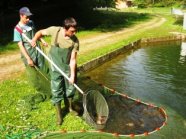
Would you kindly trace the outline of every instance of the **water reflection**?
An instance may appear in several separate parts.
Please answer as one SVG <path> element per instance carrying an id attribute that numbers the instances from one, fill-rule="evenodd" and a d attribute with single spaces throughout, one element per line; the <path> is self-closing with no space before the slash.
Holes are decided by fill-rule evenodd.
<path id="1" fill-rule="evenodd" d="M 109 87 L 113 88 L 119 92 L 123 92 L 135 98 L 138 98 L 144 101 L 153 103 L 156 105 L 164 107 L 168 111 L 169 119 L 169 125 L 167 129 L 162 133 L 167 138 L 182 138 L 186 137 L 186 132 L 185 134 L 186 126 L 186 77 L 186 62 L 179 63 L 182 56 L 185 59 L 186 42 L 172 42 L 171 43 L 153 44 L 146 46 L 144 46 L 136 51 L 132 51 L 127 54 L 121 55 L 111 61 L 104 64 L 98 68 L 86 74 L 92 77 L 92 79 L 104 84 Z M 172 130 L 176 129 L 177 131 L 175 134 Z"/>
<path id="2" fill-rule="evenodd" d="M 180 63 L 184 63 L 186 60 L 186 42 L 182 42 L 181 47 L 180 57 L 179 61 Z"/>

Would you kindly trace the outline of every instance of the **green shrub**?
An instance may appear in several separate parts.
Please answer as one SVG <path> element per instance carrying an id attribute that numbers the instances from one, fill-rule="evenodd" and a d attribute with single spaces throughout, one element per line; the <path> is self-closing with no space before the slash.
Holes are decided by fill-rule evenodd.
<path id="1" fill-rule="evenodd" d="M 141 3 L 137 5 L 139 9 L 140 8 L 147 8 L 147 4 L 143 3 Z"/>

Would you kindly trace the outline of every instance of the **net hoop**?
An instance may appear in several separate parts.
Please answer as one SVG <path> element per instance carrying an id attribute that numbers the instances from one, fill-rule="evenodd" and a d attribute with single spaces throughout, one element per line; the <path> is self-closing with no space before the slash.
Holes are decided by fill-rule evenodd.
<path id="1" fill-rule="evenodd" d="M 98 130 L 103 129 L 105 126 L 106 121 L 108 120 L 109 110 L 107 102 L 104 97 L 99 91 L 95 90 L 90 90 L 85 92 L 87 93 L 85 95 L 84 93 L 83 100 L 83 104 L 84 110 L 83 117 L 88 124 Z M 96 105 L 95 103 L 97 103 L 101 101 L 102 108 L 104 108 L 104 114 L 105 120 L 104 124 L 97 124 L 96 120 L 95 119 L 95 118 L 92 113 L 95 112 L 95 111 L 91 109 L 91 112 L 89 108 L 88 109 L 89 105 L 89 102 L 87 101 L 91 100 L 95 102 L 91 102 L 95 107 L 96 110 L 100 108 L 100 105 Z"/>

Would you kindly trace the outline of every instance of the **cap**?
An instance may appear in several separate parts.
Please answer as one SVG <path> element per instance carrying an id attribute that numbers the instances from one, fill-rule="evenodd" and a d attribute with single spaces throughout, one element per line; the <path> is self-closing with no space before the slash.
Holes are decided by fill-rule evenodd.
<path id="1" fill-rule="evenodd" d="M 33 15 L 30 11 L 28 7 L 22 7 L 19 11 L 19 13 L 24 15 L 29 16 Z"/>

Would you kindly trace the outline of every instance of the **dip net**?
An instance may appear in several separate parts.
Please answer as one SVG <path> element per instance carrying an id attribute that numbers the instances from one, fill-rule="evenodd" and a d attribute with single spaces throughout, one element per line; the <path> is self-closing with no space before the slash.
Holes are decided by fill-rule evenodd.
<path id="1" fill-rule="evenodd" d="M 143 102 L 138 99 L 135 99 L 128 96 L 126 94 L 120 93 L 103 85 L 97 83 L 87 77 L 80 76 L 77 83 L 80 88 L 86 92 L 84 95 L 77 93 L 79 103 L 83 110 L 82 116 L 89 125 L 93 127 L 93 129 L 87 131 L 83 130 L 75 131 L 50 131 L 40 132 L 37 138 L 54 139 L 66 138 L 68 139 L 79 138 L 86 139 L 93 138 L 91 139 L 104 138 L 115 138 L 117 135 L 121 138 L 139 136 L 146 136 L 154 133 L 162 129 L 166 125 L 167 121 L 167 116 L 165 111 L 161 108 L 154 105 Z M 159 136 L 157 133 L 155 137 Z"/>
<path id="2" fill-rule="evenodd" d="M 161 108 L 153 105 L 151 104 L 145 103 L 137 99 L 132 98 L 124 94 L 118 92 L 105 86 L 98 84 L 90 79 L 86 77 L 82 77 L 80 84 L 85 88 L 94 88 L 102 93 L 105 98 L 108 105 L 109 112 L 108 119 L 106 122 L 105 126 L 102 130 L 102 131 L 110 133 L 115 133 L 123 135 L 128 135 L 132 134 L 137 135 L 141 134 L 148 133 L 148 134 L 163 127 L 166 122 L 167 119 L 165 111 Z M 89 113 L 93 113 L 93 110 L 90 110 Z M 103 111 L 102 110 L 104 116 L 104 109 Z M 90 105 L 92 104 L 87 104 Z"/>
<path id="3" fill-rule="evenodd" d="M 100 104 L 95 104 L 100 106 L 100 111 L 102 116 L 101 119 L 103 121 L 104 125 L 101 130 L 96 130 L 84 131 L 78 131 L 80 132 L 74 131 L 67 131 L 64 133 L 61 132 L 51 133 L 44 137 L 53 138 L 62 138 L 60 137 L 71 138 L 77 137 L 86 138 L 92 138 L 93 136 L 101 138 L 115 138 L 115 136 L 125 137 L 144 136 L 154 133 L 162 128 L 166 125 L 167 120 L 167 116 L 165 111 L 161 108 L 154 105 L 143 102 L 138 99 L 131 98 L 125 94 L 121 93 L 102 85 L 97 83 L 86 77 L 80 77 L 78 83 L 81 88 L 90 90 L 94 88 L 94 89 L 99 90 L 105 98 L 109 111 L 108 111 Z M 87 113 L 83 116 L 91 116 L 89 123 L 95 124 L 97 119 L 97 115 L 95 113 L 95 107 L 91 107 L 95 105 L 91 99 L 87 99 L 86 101 Z M 107 115 L 107 112 L 109 112 L 105 122 L 104 115 Z"/>

